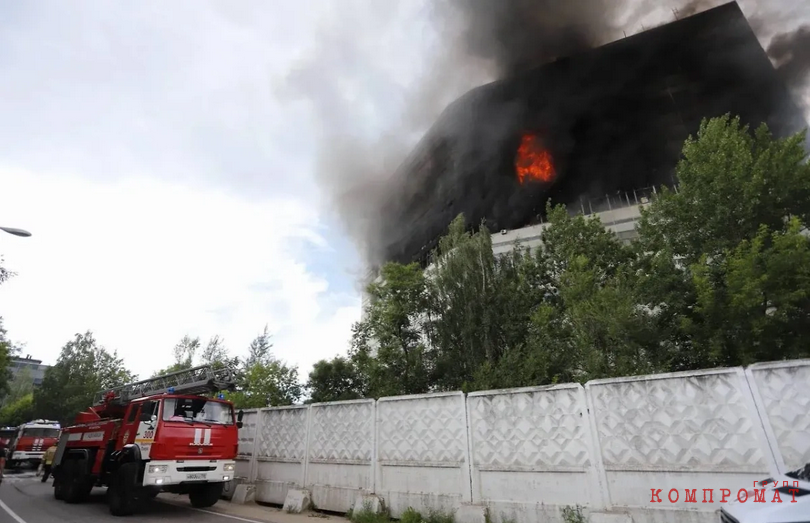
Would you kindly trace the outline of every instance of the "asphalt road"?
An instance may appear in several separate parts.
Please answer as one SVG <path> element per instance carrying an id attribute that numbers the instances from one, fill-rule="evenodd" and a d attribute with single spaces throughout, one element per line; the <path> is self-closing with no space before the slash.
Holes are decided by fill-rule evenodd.
<path id="1" fill-rule="evenodd" d="M 6 471 L 3 481 L 0 485 L 0 523 L 148 523 L 187 522 L 192 520 L 196 523 L 263 523 L 240 517 L 217 514 L 161 502 L 156 500 L 145 502 L 139 512 L 129 517 L 121 518 L 110 515 L 105 501 L 106 489 L 95 489 L 89 501 L 82 504 L 72 505 L 53 499 L 52 479 L 43 484 L 32 471 L 13 474 Z"/>

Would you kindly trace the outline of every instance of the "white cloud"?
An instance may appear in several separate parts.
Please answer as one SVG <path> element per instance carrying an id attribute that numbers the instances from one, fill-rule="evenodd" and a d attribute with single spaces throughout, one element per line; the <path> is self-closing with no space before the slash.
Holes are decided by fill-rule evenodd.
<path id="1" fill-rule="evenodd" d="M 256 202 L 186 184 L 178 185 L 143 177 L 101 182 L 58 174 L 38 175 L 22 171 L 0 170 L 0 224 L 28 229 L 34 234 L 30 238 L 0 237 L 0 252 L 5 253 L 7 266 L 20 274 L 0 288 L 0 312 L 13 339 L 27 342 L 27 352 L 52 364 L 63 344 L 77 332 L 91 329 L 103 345 L 118 351 L 132 370 L 144 376 L 172 362 L 171 348 L 185 333 L 207 337 L 219 333 L 234 353 L 244 353 L 247 345 L 266 323 L 275 334 L 276 355 L 299 366 L 304 379 L 315 360 L 345 352 L 352 322 L 359 318 L 359 297 L 334 293 L 325 279 L 308 271 L 305 259 L 310 254 L 328 256 L 329 237 L 324 239 L 318 217 L 311 204 L 287 197 L 272 197 Z"/>

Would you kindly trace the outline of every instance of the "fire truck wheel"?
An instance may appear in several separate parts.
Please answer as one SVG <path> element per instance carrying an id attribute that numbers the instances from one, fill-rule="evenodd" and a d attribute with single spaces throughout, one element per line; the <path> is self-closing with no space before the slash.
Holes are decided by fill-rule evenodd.
<path id="1" fill-rule="evenodd" d="M 107 490 L 109 509 L 111 514 L 115 516 L 128 516 L 135 512 L 137 501 L 137 488 L 136 483 L 138 472 L 138 464 L 133 462 L 123 464 L 114 475 Z"/>
<path id="2" fill-rule="evenodd" d="M 64 500 L 68 503 L 80 503 L 86 501 L 90 493 L 91 489 L 87 489 L 89 481 L 86 472 L 86 459 L 71 459 L 66 462 L 63 478 L 63 492 Z"/>
<path id="3" fill-rule="evenodd" d="M 222 494 L 224 483 L 220 482 L 215 483 L 211 483 L 195 486 L 189 491 L 189 498 L 192 506 L 196 508 L 205 508 L 213 506 L 218 501 Z"/>
<path id="4" fill-rule="evenodd" d="M 64 490 L 62 476 L 62 471 L 60 466 L 59 469 L 54 471 L 54 481 L 53 485 L 54 493 L 54 498 L 57 500 L 64 500 Z"/>

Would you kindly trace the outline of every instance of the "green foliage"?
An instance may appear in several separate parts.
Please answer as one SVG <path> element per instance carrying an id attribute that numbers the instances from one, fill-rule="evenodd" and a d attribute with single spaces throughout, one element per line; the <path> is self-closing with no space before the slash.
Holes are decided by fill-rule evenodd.
<path id="1" fill-rule="evenodd" d="M 34 409 L 37 415 L 45 418 L 58 420 L 64 424 L 70 424 L 78 413 L 92 405 L 95 394 L 105 389 L 121 385 L 136 379 L 126 368 L 116 352 L 111 353 L 97 343 L 91 331 L 76 335 L 74 339 L 65 344 L 55 365 L 47 369 L 42 384 L 34 393 Z"/>
<path id="2" fill-rule="evenodd" d="M 315 403 L 359 399 L 364 397 L 366 388 L 363 374 L 358 368 L 355 361 L 341 357 L 336 357 L 330 361 L 322 360 L 316 363 L 310 373 L 307 388 L 310 392 L 310 397 L 306 403 Z"/>
<path id="3" fill-rule="evenodd" d="M 578 505 L 574 507 L 566 506 L 561 509 L 562 516 L 565 523 L 586 523 L 587 519 L 582 513 L 582 507 Z"/>
<path id="4" fill-rule="evenodd" d="M 415 265 L 387 264 L 368 290 L 370 302 L 363 320 L 355 325 L 349 358 L 320 363 L 309 379 L 314 396 L 326 400 L 358 396 L 375 397 L 445 390 L 475 390 L 540 385 L 610 377 L 714 367 L 809 356 L 810 325 L 810 245 L 805 227 L 810 216 L 810 166 L 803 148 L 804 134 L 775 140 L 764 125 L 752 133 L 735 118 L 727 116 L 704 121 L 697 136 L 685 141 L 682 161 L 677 165 L 678 191 L 663 190 L 642 212 L 638 241 L 626 246 L 595 217 L 570 216 L 562 206 L 547 205 L 548 226 L 542 230 L 542 247 L 531 250 L 519 248 L 503 256 L 494 256 L 489 232 L 484 224 L 472 233 L 461 215 L 452 222 L 433 255 L 431 266 L 425 272 Z"/>
<path id="5" fill-rule="evenodd" d="M 34 390 L 33 379 L 33 375 L 28 367 L 22 367 L 11 380 L 9 384 L 7 393 L 0 402 L 0 406 L 4 406 L 8 404 L 13 403 L 28 395 L 32 394 Z"/>
<path id="6" fill-rule="evenodd" d="M 421 514 L 411 507 L 408 507 L 403 513 L 400 518 L 400 523 L 423 523 L 423 520 Z"/>
<path id="7" fill-rule="evenodd" d="M 364 502 L 362 509 L 352 511 L 346 515 L 352 523 L 388 523 L 392 520 L 386 511 L 380 512 L 376 512 L 373 510 L 370 502 Z"/>
<path id="8" fill-rule="evenodd" d="M 8 402 L 0 409 L 0 426 L 18 426 L 35 418 L 34 411 L 34 398 L 33 391 L 29 393 Z"/>
<path id="9" fill-rule="evenodd" d="M 298 379 L 298 369 L 287 365 L 273 357 L 270 351 L 272 346 L 269 342 L 270 336 L 266 327 L 251 343 L 248 349 L 248 357 L 241 365 L 238 359 L 228 360 L 228 365 L 237 370 L 238 378 L 237 391 L 226 394 L 227 399 L 233 402 L 237 408 L 260 408 L 270 406 L 285 406 L 297 403 L 303 394 L 303 388 Z"/>
<path id="10" fill-rule="evenodd" d="M 10 369 L 11 359 L 17 352 L 13 343 L 8 339 L 6 330 L 3 324 L 3 319 L 0 315 L 0 397 L 5 398 L 9 391 L 12 374 Z"/>
<path id="11" fill-rule="evenodd" d="M 271 336 L 268 331 L 268 327 L 266 324 L 263 330 L 250 344 L 248 357 L 245 363 L 248 368 L 258 363 L 265 364 L 272 361 L 272 355 L 270 351 L 274 345 L 270 342 Z"/>
<path id="12" fill-rule="evenodd" d="M 298 373 L 297 368 L 289 367 L 278 361 L 274 360 L 266 364 L 258 363 L 244 370 L 242 379 L 237 392 L 230 393 L 226 396 L 238 408 L 258 408 L 270 406 L 284 406 L 294 404 L 300 400 L 302 393 L 302 387 L 298 380 Z"/>

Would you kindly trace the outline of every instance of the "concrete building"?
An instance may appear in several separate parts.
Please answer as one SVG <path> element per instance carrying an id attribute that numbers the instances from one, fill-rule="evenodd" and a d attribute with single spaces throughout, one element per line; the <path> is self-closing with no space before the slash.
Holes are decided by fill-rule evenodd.
<path id="1" fill-rule="evenodd" d="M 42 363 L 42 360 L 33 359 L 29 354 L 24 357 L 15 357 L 11 359 L 10 369 L 13 377 L 15 377 L 26 368 L 33 382 L 34 386 L 38 386 L 42 383 L 46 371 L 49 366 Z"/>
<path id="2" fill-rule="evenodd" d="M 638 236 L 636 228 L 641 215 L 641 207 L 650 202 L 656 193 L 655 187 L 629 193 L 621 193 L 614 196 L 607 196 L 603 199 L 581 201 L 577 207 L 569 207 L 569 211 L 573 214 L 581 213 L 587 216 L 597 216 L 607 229 L 613 232 L 623 243 L 629 243 Z M 515 248 L 518 243 L 524 248 L 535 249 L 541 245 L 542 231 L 549 225 L 548 221 L 512 230 L 505 230 L 492 234 L 493 252 L 497 255 L 508 253 Z"/>
<path id="3" fill-rule="evenodd" d="M 641 208 L 652 201 L 658 190 L 653 187 L 633 191 L 629 193 L 618 193 L 614 195 L 606 195 L 603 199 L 580 200 L 576 206 L 569 206 L 569 214 L 574 215 L 581 213 L 587 217 L 597 216 L 607 229 L 613 232 L 622 242 L 629 243 L 637 237 L 637 225 L 641 215 Z M 493 232 L 491 236 L 494 255 L 501 255 L 510 252 L 518 245 L 524 248 L 537 249 L 542 243 L 542 232 L 550 223 L 542 222 L 517 229 Z M 369 295 L 363 291 L 362 298 L 362 314 L 361 318 L 365 318 L 366 307 L 369 302 Z M 381 280 L 379 276 L 375 271 L 368 271 L 366 284 Z M 430 270 L 431 265 L 425 270 Z"/>

